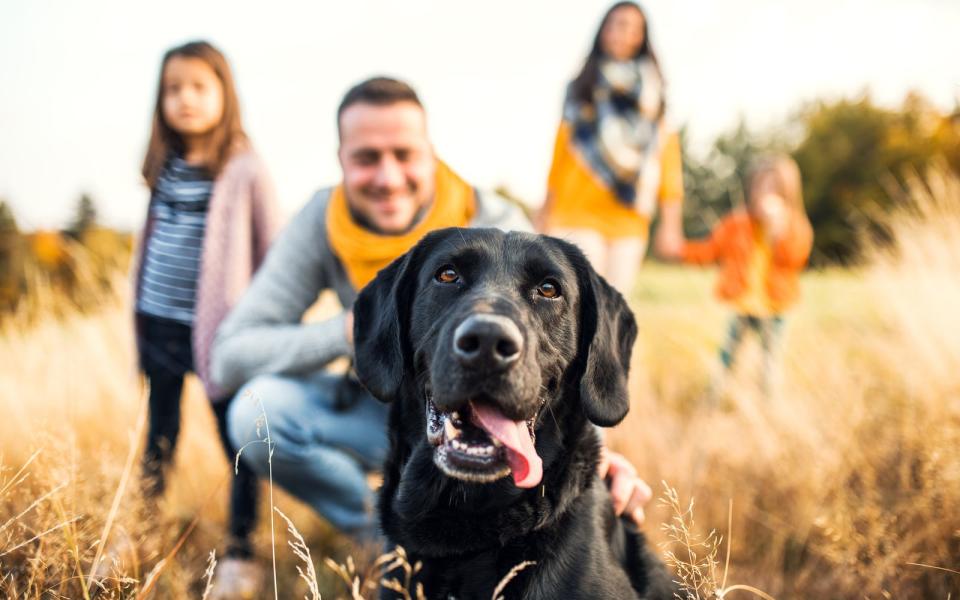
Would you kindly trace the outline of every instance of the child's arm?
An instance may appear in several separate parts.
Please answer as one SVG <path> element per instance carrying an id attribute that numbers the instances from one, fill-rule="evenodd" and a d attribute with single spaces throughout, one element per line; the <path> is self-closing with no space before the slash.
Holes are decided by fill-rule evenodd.
<path id="1" fill-rule="evenodd" d="M 813 233 L 810 224 L 804 219 L 795 217 L 790 219 L 787 229 L 781 237 L 775 240 L 772 249 L 772 260 L 775 265 L 796 270 L 802 269 L 806 264 L 812 248 Z"/>
<path id="2" fill-rule="evenodd" d="M 727 221 L 725 218 L 717 225 L 713 229 L 709 237 L 701 240 L 689 240 L 685 241 L 681 254 L 681 259 L 683 263 L 705 265 L 717 262 L 720 257 L 722 244 L 722 239 L 726 226 Z"/>

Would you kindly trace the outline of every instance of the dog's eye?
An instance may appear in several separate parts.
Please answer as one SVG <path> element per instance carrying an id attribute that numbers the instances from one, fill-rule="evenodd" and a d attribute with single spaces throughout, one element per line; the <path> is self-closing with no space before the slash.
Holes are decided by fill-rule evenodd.
<path id="1" fill-rule="evenodd" d="M 454 283 L 458 281 L 460 277 L 456 270 L 451 265 L 447 265 L 442 267 L 436 272 L 435 277 L 436 281 L 443 283 Z"/>
<path id="2" fill-rule="evenodd" d="M 551 299 L 559 297 L 561 293 L 559 284 L 556 280 L 550 279 L 545 279 L 537 288 L 538 294 L 546 298 Z"/>

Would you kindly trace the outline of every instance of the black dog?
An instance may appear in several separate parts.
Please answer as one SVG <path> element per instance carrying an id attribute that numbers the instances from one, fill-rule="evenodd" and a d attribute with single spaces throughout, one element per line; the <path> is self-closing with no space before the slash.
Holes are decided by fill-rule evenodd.
<path id="1" fill-rule="evenodd" d="M 596 473 L 600 440 L 593 424 L 612 427 L 628 412 L 627 373 L 637 330 L 635 320 L 622 297 L 597 275 L 578 248 L 554 238 L 493 230 L 447 229 L 428 234 L 410 251 L 387 267 L 359 294 L 355 307 L 356 370 L 360 380 L 376 398 L 391 403 L 390 444 L 379 505 L 381 524 L 390 543 L 402 545 L 423 567 L 417 577 L 430 599 L 490 599 L 499 581 L 521 562 L 535 561 L 508 583 L 504 593 L 510 598 L 542 599 L 672 598 L 674 589 L 667 571 L 632 525 L 614 515 L 608 491 Z M 382 590 L 382 598 L 394 598 L 394 592 Z"/>

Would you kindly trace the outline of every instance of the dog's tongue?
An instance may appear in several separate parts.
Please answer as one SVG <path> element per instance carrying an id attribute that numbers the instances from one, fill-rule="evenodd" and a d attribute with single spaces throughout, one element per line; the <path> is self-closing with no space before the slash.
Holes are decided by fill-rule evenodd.
<path id="1" fill-rule="evenodd" d="M 471 418 L 473 422 L 506 447 L 506 455 L 516 487 L 531 488 L 539 484 L 543 475 L 541 458 L 537 454 L 525 421 L 513 421 L 504 416 L 499 410 L 487 404 L 471 403 Z"/>

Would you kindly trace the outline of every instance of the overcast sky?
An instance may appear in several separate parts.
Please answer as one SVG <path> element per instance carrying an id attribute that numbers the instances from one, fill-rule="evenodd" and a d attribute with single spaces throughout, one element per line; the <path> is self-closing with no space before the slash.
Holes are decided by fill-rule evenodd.
<path id="1" fill-rule="evenodd" d="M 390 74 L 413 83 L 427 107 L 432 136 L 441 156 L 470 181 L 482 187 L 504 184 L 534 204 L 541 200 L 565 84 L 581 64 L 609 1 L 489 0 L 482 2 L 407 0 L 356 0 L 349 2 L 207 2 L 172 0 L 152 4 L 124 1 L 51 1 L 3 0 L 0 4 L 0 197 L 9 200 L 23 228 L 63 226 L 82 190 L 94 195 L 106 223 L 123 227 L 139 226 L 149 197 L 137 174 L 146 144 L 161 55 L 168 47 L 196 38 L 208 39 L 223 50 L 234 68 L 246 127 L 275 178 L 284 212 L 291 215 L 317 187 L 338 182 L 334 112 L 342 94 L 354 83 L 374 74 Z M 880 103 L 895 106 L 909 89 L 916 89 L 947 110 L 960 96 L 960 0 L 650 0 L 644 3 L 668 83 L 668 100 L 674 123 L 688 125 L 697 149 L 744 116 L 757 128 L 782 121 L 806 100 L 855 96 L 867 88 Z"/>

